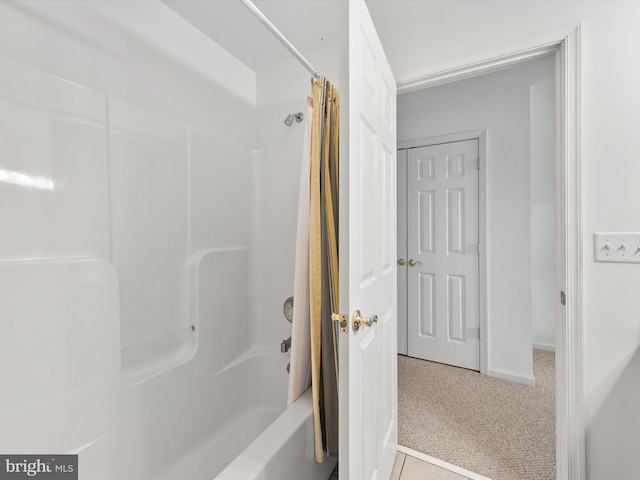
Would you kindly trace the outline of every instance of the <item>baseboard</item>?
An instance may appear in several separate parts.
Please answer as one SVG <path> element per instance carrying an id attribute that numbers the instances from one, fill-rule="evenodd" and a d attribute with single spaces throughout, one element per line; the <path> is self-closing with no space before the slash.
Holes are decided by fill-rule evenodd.
<path id="1" fill-rule="evenodd" d="M 423 453 L 401 445 L 398 445 L 398 452 L 414 457 L 418 459 L 445 469 L 462 476 L 470 480 L 491 480 L 490 478 L 483 476 L 462 468 L 438 459 L 429 455 Z"/>
<path id="2" fill-rule="evenodd" d="M 534 386 L 536 385 L 536 381 L 534 375 L 524 375 L 501 371 L 499 370 L 488 369 L 488 375 L 492 377 L 516 383 Z"/>
<path id="3" fill-rule="evenodd" d="M 554 354 L 556 349 L 555 345 L 547 344 L 534 343 L 533 345 L 533 349 L 541 350 L 543 351 L 554 352 Z"/>

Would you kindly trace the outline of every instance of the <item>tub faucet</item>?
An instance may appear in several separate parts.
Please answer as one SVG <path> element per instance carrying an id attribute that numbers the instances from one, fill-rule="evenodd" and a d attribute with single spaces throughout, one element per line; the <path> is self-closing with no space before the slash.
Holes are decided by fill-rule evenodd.
<path id="1" fill-rule="evenodd" d="M 291 337 L 290 337 L 287 339 L 282 341 L 281 346 L 281 352 L 284 353 L 288 352 L 291 347 Z"/>

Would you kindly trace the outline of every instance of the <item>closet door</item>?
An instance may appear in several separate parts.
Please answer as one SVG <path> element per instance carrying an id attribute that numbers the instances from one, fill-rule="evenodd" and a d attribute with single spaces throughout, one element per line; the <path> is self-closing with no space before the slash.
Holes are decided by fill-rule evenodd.
<path id="1" fill-rule="evenodd" d="M 479 371 L 479 333 L 478 176 L 478 140 L 468 140 L 422 147 L 408 150 L 407 165 L 407 214 L 408 258 L 407 263 L 408 323 L 408 355 Z"/>

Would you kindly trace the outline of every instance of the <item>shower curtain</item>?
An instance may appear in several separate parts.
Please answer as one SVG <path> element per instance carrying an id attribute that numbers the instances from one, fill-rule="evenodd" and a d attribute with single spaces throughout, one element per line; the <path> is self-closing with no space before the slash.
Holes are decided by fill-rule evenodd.
<path id="1" fill-rule="evenodd" d="M 313 119 L 307 127 L 304 145 L 298 214 L 292 343 L 288 401 L 292 404 L 311 384 L 313 397 L 314 418 L 315 454 L 316 461 L 322 463 L 325 452 L 330 455 L 338 454 L 338 381 L 337 328 L 331 320 L 331 312 L 338 312 L 338 195 L 339 147 L 339 93 L 326 78 L 321 77 L 313 80 L 308 119 Z"/>

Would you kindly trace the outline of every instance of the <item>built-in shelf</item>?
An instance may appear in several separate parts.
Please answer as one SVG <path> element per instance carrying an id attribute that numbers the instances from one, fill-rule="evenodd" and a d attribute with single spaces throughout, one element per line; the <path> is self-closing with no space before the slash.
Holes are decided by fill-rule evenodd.
<path id="1" fill-rule="evenodd" d="M 178 331 L 125 348 L 121 351 L 122 365 L 122 372 L 124 379 L 130 383 L 138 384 L 188 361 L 193 355 L 197 347 L 197 334 L 195 326 L 191 325 Z"/>

